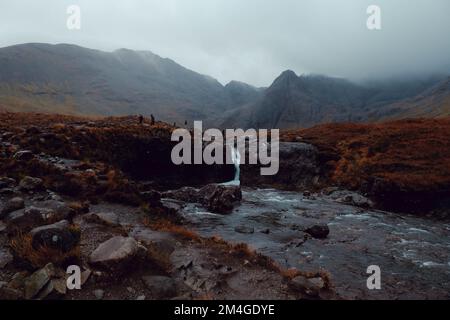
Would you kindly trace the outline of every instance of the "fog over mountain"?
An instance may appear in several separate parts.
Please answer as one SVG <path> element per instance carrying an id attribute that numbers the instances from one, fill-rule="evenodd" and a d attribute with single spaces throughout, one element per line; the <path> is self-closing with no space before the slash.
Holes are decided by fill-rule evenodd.
<path id="1" fill-rule="evenodd" d="M 345 79 L 318 75 L 297 75 L 294 71 L 288 70 L 281 73 L 268 88 L 257 88 L 245 83 L 233 81 L 224 86 L 212 77 L 190 70 L 170 59 L 161 57 L 149 51 L 136 51 L 125 49 L 107 52 L 85 48 L 69 44 L 52 45 L 48 44 L 32 43 L 0 48 L 0 111 L 22 111 L 90 115 L 126 115 L 133 114 L 154 115 L 160 120 L 180 124 L 202 119 L 207 126 L 236 127 L 282 128 L 308 127 L 327 122 L 343 122 L 350 121 L 361 122 L 413 117 L 427 117 L 436 118 L 450 115 L 450 89 L 448 76 L 433 76 L 407 80 L 358 84 Z"/>
<path id="2" fill-rule="evenodd" d="M 32 42 L 53 43 L 70 43 L 111 52 L 121 48 L 151 51 L 163 57 L 168 57 L 188 68 L 216 78 L 224 85 L 233 79 L 257 86 L 268 86 L 284 70 L 291 69 L 297 74 L 322 74 L 354 80 L 367 80 L 384 78 L 421 76 L 438 73 L 448 74 L 450 70 L 450 42 L 448 36 L 450 29 L 450 20 L 447 16 L 450 9 L 450 2 L 446 0 L 377 0 L 348 0 L 344 1 L 324 0 L 265 0 L 198 0 L 194 1 L 174 0 L 125 1 L 89 0 L 36 1 L 30 0 L 18 0 L 0 2 L 0 47 Z M 369 31 L 366 26 L 367 15 L 366 10 L 372 3 L 381 7 L 382 31 Z M 67 5 L 78 4 L 81 9 L 81 30 L 75 31 L 66 28 Z"/>

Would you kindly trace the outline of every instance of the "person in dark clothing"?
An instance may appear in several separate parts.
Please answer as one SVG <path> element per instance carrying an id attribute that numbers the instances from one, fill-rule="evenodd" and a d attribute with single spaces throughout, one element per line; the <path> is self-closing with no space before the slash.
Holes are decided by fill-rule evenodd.
<path id="1" fill-rule="evenodd" d="M 139 115 L 139 124 L 143 124 L 144 118 L 142 115 Z"/>
<path id="2" fill-rule="evenodd" d="M 155 123 L 155 119 L 152 113 L 151 116 L 151 125 L 153 126 Z"/>

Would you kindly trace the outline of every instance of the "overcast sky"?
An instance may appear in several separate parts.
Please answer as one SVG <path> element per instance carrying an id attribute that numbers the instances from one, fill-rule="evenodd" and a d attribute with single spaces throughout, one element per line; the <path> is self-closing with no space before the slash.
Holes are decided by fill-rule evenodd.
<path id="1" fill-rule="evenodd" d="M 70 43 L 108 51 L 123 48 L 149 50 L 161 56 L 170 58 L 186 67 L 214 77 L 224 84 L 233 79 L 259 86 L 268 86 L 283 70 L 292 69 L 298 74 L 313 73 L 349 78 L 353 80 L 437 72 L 450 73 L 450 0 L 113 0 L 0 0 L 0 47 L 27 42 Z M 366 8 L 373 3 L 381 7 L 382 31 L 369 31 L 366 26 Z M 81 31 L 69 31 L 66 26 L 66 8 L 73 3 L 81 7 Z"/>

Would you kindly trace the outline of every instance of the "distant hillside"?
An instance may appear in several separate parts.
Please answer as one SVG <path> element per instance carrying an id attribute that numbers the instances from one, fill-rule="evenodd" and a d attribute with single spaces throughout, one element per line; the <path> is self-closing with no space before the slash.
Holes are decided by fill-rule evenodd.
<path id="1" fill-rule="evenodd" d="M 204 120 L 216 117 L 229 108 L 237 107 L 236 103 L 247 102 L 253 97 L 252 86 L 231 84 L 227 87 L 222 86 L 218 81 L 210 77 L 196 73 L 181 66 L 169 59 L 162 58 L 150 52 L 134 51 L 122 49 L 110 53 L 88 49 L 72 45 L 25 44 L 0 49 L 0 110 L 19 111 L 41 111 L 57 113 L 105 115 L 154 114 L 158 119 L 180 123 L 186 120 Z"/>
<path id="2" fill-rule="evenodd" d="M 413 117 L 441 117 L 449 114 L 448 105 L 450 94 L 449 78 L 435 77 L 426 81 L 413 80 L 402 82 L 392 82 L 387 85 L 378 83 L 373 85 L 358 85 L 343 79 L 312 75 L 308 76 L 298 76 L 292 71 L 285 71 L 277 78 L 260 99 L 230 114 L 223 124 L 225 126 L 258 127 L 267 128 L 287 128 L 310 127 L 321 123 L 340 122 L 371 122 L 383 120 Z"/>

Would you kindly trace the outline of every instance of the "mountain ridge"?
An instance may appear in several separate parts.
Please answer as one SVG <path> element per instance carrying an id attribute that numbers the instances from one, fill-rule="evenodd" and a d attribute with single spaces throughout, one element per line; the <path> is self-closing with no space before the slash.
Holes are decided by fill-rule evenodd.
<path id="1" fill-rule="evenodd" d="M 206 126 L 231 127 L 281 128 L 286 129 L 311 126 L 329 122 L 372 122 L 413 117 L 439 117 L 450 115 L 450 84 L 449 77 L 438 76 L 427 79 L 383 82 L 368 84 L 354 83 L 348 80 L 320 75 L 298 75 L 292 70 L 283 71 L 268 88 L 258 88 L 239 81 L 231 81 L 224 86 L 214 78 L 188 69 L 168 58 L 164 58 L 150 51 L 136 51 L 123 48 L 110 52 L 86 48 L 71 44 L 56 44 L 31 43 L 0 48 L 0 111 L 26 111 L 68 114 L 117 116 L 134 114 L 153 115 L 159 120 L 181 124 L 203 119 Z"/>

